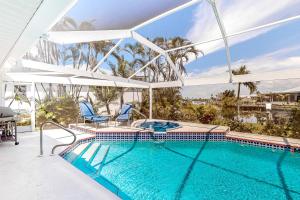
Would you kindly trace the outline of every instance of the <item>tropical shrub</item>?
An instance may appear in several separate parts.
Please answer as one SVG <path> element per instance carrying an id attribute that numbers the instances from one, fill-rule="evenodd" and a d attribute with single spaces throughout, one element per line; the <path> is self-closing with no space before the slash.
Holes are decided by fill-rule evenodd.
<path id="1" fill-rule="evenodd" d="M 49 99 L 45 99 L 39 106 L 37 110 L 37 124 L 40 124 L 48 120 L 51 120 L 58 123 L 65 125 L 65 126 L 71 123 L 75 123 L 78 118 L 79 114 L 79 109 L 77 103 L 69 96 L 65 96 L 61 97 L 53 98 Z"/>
<path id="2" fill-rule="evenodd" d="M 209 105 L 200 105 L 195 109 L 196 111 L 197 118 L 199 122 L 206 124 L 210 124 L 211 123 L 215 120 L 216 120 L 218 112 L 217 108 L 215 106 L 211 105 L 207 104 Z"/>
<path id="3" fill-rule="evenodd" d="M 218 96 L 221 96 L 219 97 L 221 101 L 221 113 L 222 117 L 226 119 L 233 120 L 236 115 L 237 115 L 236 110 L 236 105 L 237 103 L 235 95 L 234 90 L 226 90 Z"/>
<path id="4" fill-rule="evenodd" d="M 197 107 L 194 105 L 189 101 L 185 101 L 181 106 L 180 111 L 181 109 L 181 119 L 180 119 L 181 121 L 196 122 L 198 120 L 197 111 Z"/>
<path id="5" fill-rule="evenodd" d="M 276 136 L 280 136 L 282 137 L 287 136 L 287 130 L 285 126 L 280 125 L 276 124 L 273 122 L 269 120 L 268 119 L 266 123 L 265 123 L 261 132 L 261 134 Z"/>
<path id="6" fill-rule="evenodd" d="M 292 110 L 291 115 L 289 122 L 289 126 L 291 133 L 288 135 L 291 136 L 289 137 L 300 138 L 300 109 L 298 108 Z"/>

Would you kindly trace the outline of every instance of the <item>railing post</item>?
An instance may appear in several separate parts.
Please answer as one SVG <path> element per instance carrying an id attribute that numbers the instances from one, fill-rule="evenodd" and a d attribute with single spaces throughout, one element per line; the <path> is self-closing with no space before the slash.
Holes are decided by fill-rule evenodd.
<path id="1" fill-rule="evenodd" d="M 40 129 L 40 156 L 43 156 L 43 124 L 45 123 L 41 124 Z"/>
<path id="2" fill-rule="evenodd" d="M 72 142 L 67 144 L 59 144 L 54 146 L 51 151 L 51 155 L 53 155 L 56 148 L 58 147 L 71 145 L 75 143 L 77 139 L 76 134 L 72 132 L 72 131 L 61 125 L 52 121 L 47 121 L 43 123 L 42 123 L 40 127 L 40 156 L 43 156 L 43 129 L 44 125 L 48 124 L 46 123 L 52 124 L 72 134 L 73 138 L 74 137 Z"/>
<path id="3" fill-rule="evenodd" d="M 152 109 L 153 104 L 152 106 L 153 92 L 152 87 L 150 84 L 149 91 L 149 119 L 152 119 L 152 111 L 153 107 Z"/>

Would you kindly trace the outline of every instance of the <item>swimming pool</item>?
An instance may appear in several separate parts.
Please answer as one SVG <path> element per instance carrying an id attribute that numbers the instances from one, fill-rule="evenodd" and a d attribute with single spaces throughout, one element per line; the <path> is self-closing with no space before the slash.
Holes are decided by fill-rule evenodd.
<path id="1" fill-rule="evenodd" d="M 180 127 L 180 125 L 178 123 L 166 121 L 151 121 L 149 122 L 144 122 L 139 125 L 139 127 L 146 129 L 149 129 L 154 131 L 155 132 L 161 132 L 159 133 L 166 132 L 168 130 L 174 129 Z"/>
<path id="2" fill-rule="evenodd" d="M 300 154 L 286 151 L 269 149 L 260 147 L 248 146 L 244 146 L 236 142 L 184 141 L 167 141 L 163 143 L 133 141 L 129 142 L 107 142 L 94 141 L 81 144 L 64 156 L 66 160 L 98 182 L 106 187 L 119 196 L 124 199 L 190 199 L 268 199 L 300 199 Z"/>

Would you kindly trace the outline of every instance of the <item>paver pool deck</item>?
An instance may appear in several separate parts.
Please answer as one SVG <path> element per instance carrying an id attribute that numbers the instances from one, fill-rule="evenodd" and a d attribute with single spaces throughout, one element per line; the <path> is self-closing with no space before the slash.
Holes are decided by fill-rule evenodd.
<path id="1" fill-rule="evenodd" d="M 92 200 L 100 200 L 98 199 L 108 200 L 119 199 L 117 196 L 77 169 L 75 168 L 58 155 L 52 156 L 49 155 L 52 147 L 57 144 L 63 142 L 63 143 L 73 141 L 69 134 L 61 130 L 52 130 L 48 131 L 45 131 L 46 135 L 44 138 L 44 151 L 45 153 L 43 157 L 39 157 L 39 132 L 31 132 L 19 134 L 20 145 L 16 146 L 11 142 L 6 142 L 0 143 L 0 200 L 59 200 L 81 200 L 85 199 Z M 78 139 L 90 136 L 87 134 L 78 133 Z M 64 149 L 64 146 L 56 151 L 58 153 Z"/>

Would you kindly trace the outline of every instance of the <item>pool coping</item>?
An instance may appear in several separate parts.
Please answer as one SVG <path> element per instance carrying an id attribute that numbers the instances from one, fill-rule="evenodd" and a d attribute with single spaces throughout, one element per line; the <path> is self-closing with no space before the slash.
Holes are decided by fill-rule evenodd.
<path id="1" fill-rule="evenodd" d="M 134 140 L 135 135 L 139 133 L 138 140 L 143 141 L 155 140 L 178 141 L 202 141 L 206 140 L 211 141 L 223 141 L 236 142 L 250 145 L 284 150 L 288 150 L 292 152 L 300 152 L 300 139 L 286 138 L 281 137 L 271 136 L 249 133 L 230 131 L 229 127 L 220 131 L 220 129 L 216 130 L 212 129 L 209 131 L 203 131 L 203 126 L 206 126 L 199 123 L 200 131 L 184 129 L 186 131 L 181 131 L 177 129 L 171 131 L 167 131 L 167 133 L 153 133 L 152 131 L 141 129 L 126 127 L 109 127 L 109 129 L 91 129 L 85 128 L 71 124 L 69 127 L 74 130 L 92 133 L 94 136 L 82 139 L 84 140 L 95 139 L 101 141 L 129 141 Z M 220 126 L 213 126 L 209 125 L 210 127 L 214 127 L 218 128 Z M 187 123 L 194 125 L 193 123 Z"/>
<path id="2" fill-rule="evenodd" d="M 289 149 L 291 152 L 300 151 L 300 139 L 288 138 L 281 137 L 275 136 L 262 135 L 258 134 L 241 132 L 229 131 L 226 135 L 226 137 L 229 141 L 234 140 L 238 141 L 237 142 L 253 144 L 253 145 L 257 146 L 257 142 L 267 147 L 277 146 L 280 148 Z"/>

